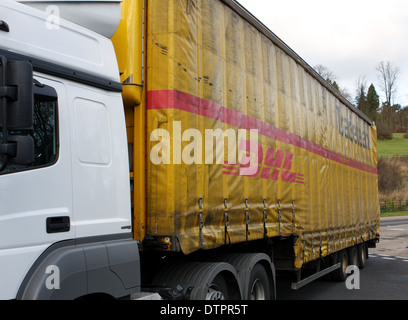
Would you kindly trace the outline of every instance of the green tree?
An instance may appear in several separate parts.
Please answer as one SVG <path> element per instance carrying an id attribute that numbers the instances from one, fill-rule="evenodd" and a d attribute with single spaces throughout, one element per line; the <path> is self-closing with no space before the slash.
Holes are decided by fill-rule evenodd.
<path id="1" fill-rule="evenodd" d="M 332 80 L 326 80 L 338 91 L 340 91 L 340 88 L 336 81 L 332 82 L 330 81 Z"/>
<path id="2" fill-rule="evenodd" d="M 367 109 L 367 116 L 369 116 L 373 121 L 377 121 L 377 116 L 379 109 L 380 105 L 380 101 L 379 96 L 377 93 L 373 84 L 371 84 L 368 90 L 366 99 L 368 111 Z"/>
<path id="3" fill-rule="evenodd" d="M 400 131 L 404 133 L 408 133 L 408 106 L 407 106 L 405 107 L 404 107 L 398 111 L 399 125 L 401 129 Z"/>
<path id="4" fill-rule="evenodd" d="M 362 111 L 365 115 L 369 116 L 369 107 L 366 95 L 365 96 L 364 88 L 365 87 L 361 86 L 359 92 L 356 97 L 357 108 Z"/>
<path id="5" fill-rule="evenodd" d="M 380 111 L 378 115 L 377 125 L 377 129 L 378 139 L 381 140 L 392 140 L 393 136 L 393 118 L 394 112 L 391 106 L 386 102 L 384 102 Z"/>

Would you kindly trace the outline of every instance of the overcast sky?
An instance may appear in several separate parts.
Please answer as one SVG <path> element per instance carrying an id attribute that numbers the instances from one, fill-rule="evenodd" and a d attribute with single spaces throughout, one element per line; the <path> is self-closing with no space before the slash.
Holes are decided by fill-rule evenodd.
<path id="1" fill-rule="evenodd" d="M 237 0 L 290 47 L 312 67 L 321 64 L 328 68 L 337 76 L 336 80 L 341 87 L 346 87 L 354 99 L 356 90 L 356 82 L 360 76 L 365 76 L 368 86 L 373 83 L 382 100 L 385 100 L 378 84 L 376 68 L 380 61 L 389 61 L 400 68 L 400 75 L 397 84 L 398 91 L 394 102 L 399 103 L 403 106 L 408 106 L 408 0 L 345 0 L 339 1 L 317 0 Z"/>

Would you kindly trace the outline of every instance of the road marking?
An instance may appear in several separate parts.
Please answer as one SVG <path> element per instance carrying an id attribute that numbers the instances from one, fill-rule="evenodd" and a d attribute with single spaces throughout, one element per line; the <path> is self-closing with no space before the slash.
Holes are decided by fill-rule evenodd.
<path id="1" fill-rule="evenodd" d="M 381 254 L 369 254 L 369 257 L 372 258 L 378 258 L 388 260 L 401 260 L 405 262 L 408 262 L 408 257 L 392 256 Z"/>

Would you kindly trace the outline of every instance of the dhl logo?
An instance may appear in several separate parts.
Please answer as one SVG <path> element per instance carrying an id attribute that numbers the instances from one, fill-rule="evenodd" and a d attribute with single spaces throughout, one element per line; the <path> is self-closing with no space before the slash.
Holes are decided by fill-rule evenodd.
<path id="1" fill-rule="evenodd" d="M 223 174 L 235 176 L 258 177 L 260 176 L 263 179 L 278 181 L 279 179 L 285 182 L 291 183 L 304 184 L 304 175 L 299 173 L 292 172 L 291 170 L 294 154 L 283 150 L 279 150 L 271 147 L 268 148 L 264 160 L 264 151 L 262 147 L 259 143 L 243 140 L 242 139 L 238 150 L 242 151 L 242 160 L 238 163 L 230 163 L 227 161 L 224 162 L 223 170 Z"/>

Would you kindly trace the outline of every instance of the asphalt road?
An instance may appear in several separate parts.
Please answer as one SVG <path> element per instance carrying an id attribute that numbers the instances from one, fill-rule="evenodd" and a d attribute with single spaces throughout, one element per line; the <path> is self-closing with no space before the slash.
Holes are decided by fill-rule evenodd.
<path id="1" fill-rule="evenodd" d="M 338 283 L 327 280 L 318 280 L 296 291 L 290 290 L 290 285 L 292 280 L 288 275 L 280 278 L 277 282 L 277 299 L 280 300 L 408 300 L 408 217 L 406 218 L 390 218 L 381 220 L 381 240 L 376 249 L 370 249 L 369 256 L 366 267 L 359 272 L 359 280 L 348 281 L 356 287 L 359 283 L 359 289 L 347 289 L 346 282 Z"/>

